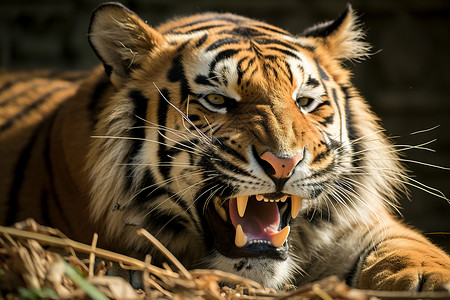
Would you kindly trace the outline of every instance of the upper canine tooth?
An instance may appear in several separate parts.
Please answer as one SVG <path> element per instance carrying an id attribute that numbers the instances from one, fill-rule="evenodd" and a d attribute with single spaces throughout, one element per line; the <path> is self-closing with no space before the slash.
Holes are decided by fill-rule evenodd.
<path id="1" fill-rule="evenodd" d="M 242 227 L 239 223 L 236 228 L 235 245 L 240 248 L 241 248 L 245 246 L 247 242 L 247 238 L 244 232 L 243 231 Z"/>
<path id="2" fill-rule="evenodd" d="M 278 248 L 282 246 L 286 240 L 289 234 L 290 230 L 290 226 L 286 226 L 280 231 L 271 237 L 271 242 L 273 247 Z"/>
<path id="3" fill-rule="evenodd" d="M 298 214 L 301 208 L 302 200 L 302 198 L 301 197 L 292 195 L 291 198 L 291 214 L 292 218 L 295 218 Z"/>
<path id="4" fill-rule="evenodd" d="M 248 196 L 238 196 L 237 199 L 237 207 L 238 213 L 241 218 L 244 216 L 246 209 L 246 208 L 248 201 Z"/>
<path id="5" fill-rule="evenodd" d="M 264 198 L 264 196 L 262 195 L 256 195 L 256 199 L 259 201 L 263 200 Z"/>

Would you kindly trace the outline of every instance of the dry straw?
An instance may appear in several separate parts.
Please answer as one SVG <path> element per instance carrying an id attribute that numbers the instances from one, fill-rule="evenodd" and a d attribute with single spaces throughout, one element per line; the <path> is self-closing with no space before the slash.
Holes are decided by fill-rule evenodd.
<path id="1" fill-rule="evenodd" d="M 0 227 L 0 299 L 90 299 L 184 299 L 188 300 L 193 299 L 275 299 L 279 300 L 298 299 L 317 299 L 321 300 L 338 299 L 370 300 L 375 299 L 449 299 L 449 293 L 423 293 L 419 294 L 365 291 L 352 289 L 334 277 L 296 288 L 288 287 L 281 291 L 266 289 L 254 281 L 232 274 L 216 270 L 188 270 L 154 237 L 144 229 L 138 230 L 137 234 L 143 236 L 167 258 L 167 263 L 160 267 L 151 264 L 151 258 L 148 254 L 144 261 L 117 253 L 97 248 L 98 235 L 94 235 L 91 246 L 71 240 L 57 230 L 39 225 L 32 220 L 28 220 L 13 227 Z M 123 270 L 142 271 L 143 290 L 134 290 L 129 282 L 120 277 L 104 276 L 111 264 L 116 264 Z"/>

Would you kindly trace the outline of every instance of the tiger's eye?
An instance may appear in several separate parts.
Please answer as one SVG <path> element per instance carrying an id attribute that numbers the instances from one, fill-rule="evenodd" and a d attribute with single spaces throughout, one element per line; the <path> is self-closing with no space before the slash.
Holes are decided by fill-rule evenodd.
<path id="1" fill-rule="evenodd" d="M 305 107 L 309 105 L 313 102 L 313 99 L 308 97 L 302 97 L 298 99 L 297 98 L 297 103 L 299 107 Z"/>
<path id="2" fill-rule="evenodd" d="M 211 94 L 206 96 L 206 100 L 210 103 L 217 106 L 221 106 L 225 104 L 225 98 L 223 96 L 216 94 Z"/>

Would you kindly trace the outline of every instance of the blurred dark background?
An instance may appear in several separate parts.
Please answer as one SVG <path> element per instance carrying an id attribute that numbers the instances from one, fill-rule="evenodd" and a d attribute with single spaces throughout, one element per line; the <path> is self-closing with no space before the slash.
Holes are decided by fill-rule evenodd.
<path id="1" fill-rule="evenodd" d="M 357 12 L 367 32 L 367 40 L 373 45 L 375 54 L 370 59 L 358 64 L 347 64 L 355 71 L 354 82 L 382 120 L 389 136 L 394 137 L 396 144 L 416 145 L 436 139 L 429 147 L 437 151 L 407 150 L 405 159 L 442 166 L 450 167 L 450 97 L 447 89 L 450 85 L 450 0 L 376 0 L 372 1 L 354 0 L 350 2 Z M 82 0 L 0 0 L 0 67 L 12 69 L 42 68 L 63 69 L 90 69 L 98 63 L 88 44 L 86 35 L 91 11 L 102 1 Z M 130 0 L 121 2 L 136 12 L 151 25 L 156 25 L 173 16 L 206 11 L 232 12 L 263 20 L 288 30 L 293 33 L 300 33 L 307 27 L 319 22 L 336 18 L 345 8 L 347 1 L 301 0 L 236 0 L 218 1 L 198 0 L 194 1 L 180 0 Z M 428 194 L 417 188 L 411 187 L 411 200 L 402 199 L 403 214 L 407 222 L 422 230 L 431 239 L 450 250 L 450 204 L 444 199 Z M 414 179 L 439 190 L 450 197 L 450 171 L 443 170 L 414 163 L 407 163 Z M 410 135 L 414 132 L 435 127 L 441 126 L 425 133 Z"/>

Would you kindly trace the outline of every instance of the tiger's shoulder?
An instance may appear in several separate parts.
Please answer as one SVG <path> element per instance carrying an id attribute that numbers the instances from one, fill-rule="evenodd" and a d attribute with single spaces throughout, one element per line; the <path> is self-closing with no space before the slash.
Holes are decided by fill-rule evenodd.
<path id="1" fill-rule="evenodd" d="M 13 216 L 17 212 L 24 218 L 31 212 L 21 208 L 18 199 L 26 199 L 25 205 L 30 211 L 38 210 L 34 204 L 35 199 L 42 199 L 46 197 L 45 193 L 50 193 L 48 170 L 50 168 L 45 158 L 55 154 L 48 151 L 58 138 L 54 134 L 55 128 L 61 129 L 57 126 L 52 126 L 62 105 L 79 102 L 87 106 L 91 102 L 90 95 L 96 92 L 95 87 L 100 83 L 104 72 L 39 70 L 16 71 L 0 69 L 0 157 L 0 211 L 5 213 L 0 214 L 0 223 L 5 224 L 11 224 L 18 220 Z M 31 189 L 27 192 L 27 185 L 23 182 L 30 182 Z M 40 222 L 44 219 L 37 218 Z"/>

